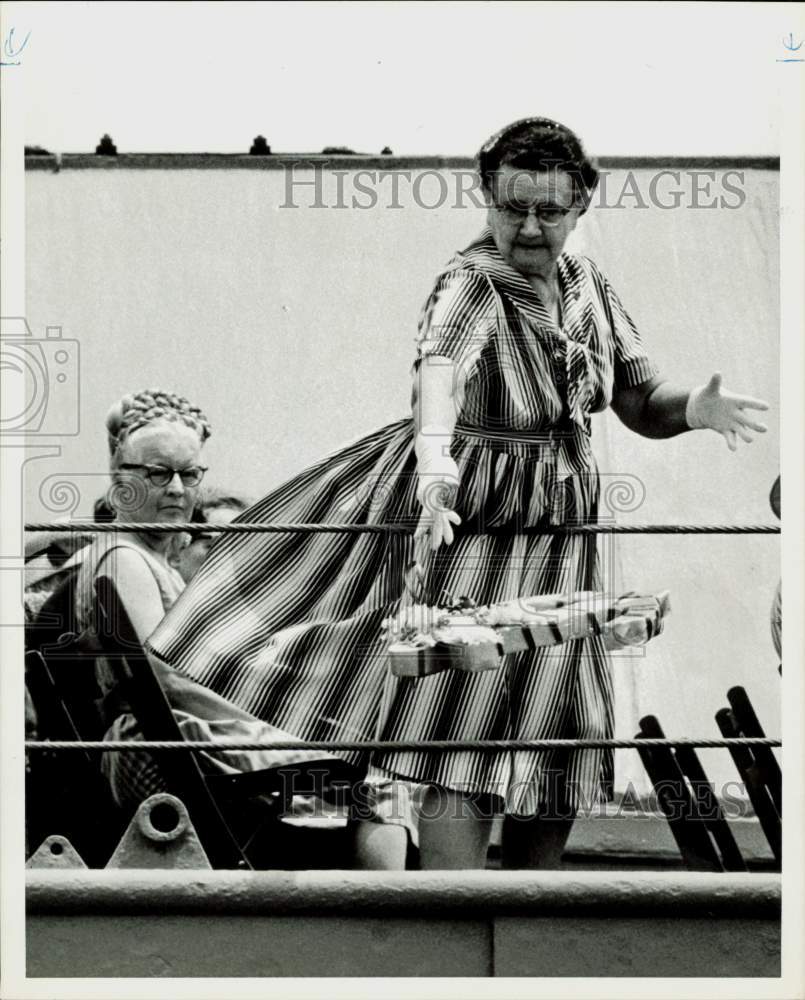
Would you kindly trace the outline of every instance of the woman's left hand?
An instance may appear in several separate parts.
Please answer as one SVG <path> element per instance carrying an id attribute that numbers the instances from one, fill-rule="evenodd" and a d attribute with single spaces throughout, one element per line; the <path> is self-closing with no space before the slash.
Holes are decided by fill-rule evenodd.
<path id="1" fill-rule="evenodd" d="M 686 408 L 686 419 L 689 426 L 694 429 L 709 428 L 721 433 L 731 451 L 736 451 L 738 436 L 746 443 L 753 442 L 753 435 L 749 432 L 766 433 L 767 427 L 751 419 L 744 411 L 749 410 L 767 411 L 770 407 L 766 402 L 750 397 L 737 395 L 721 389 L 721 373 L 715 373 L 708 384 L 692 390 Z"/>

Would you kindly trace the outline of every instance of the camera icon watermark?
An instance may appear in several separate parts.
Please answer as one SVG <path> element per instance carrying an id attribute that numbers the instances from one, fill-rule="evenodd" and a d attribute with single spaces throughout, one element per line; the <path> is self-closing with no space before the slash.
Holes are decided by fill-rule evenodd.
<path id="1" fill-rule="evenodd" d="M 64 437 L 78 435 L 80 419 L 80 354 L 78 341 L 63 338 L 61 327 L 47 327 L 45 338 L 35 338 L 24 317 L 1 317 L 0 322 L 0 371 L 3 383 L 2 402 L 0 406 L 0 435 L 12 436 L 33 435 L 44 437 Z"/>

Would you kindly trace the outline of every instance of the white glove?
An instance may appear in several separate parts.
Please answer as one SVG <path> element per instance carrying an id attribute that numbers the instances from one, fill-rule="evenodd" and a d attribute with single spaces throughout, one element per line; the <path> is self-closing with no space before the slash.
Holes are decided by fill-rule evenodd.
<path id="1" fill-rule="evenodd" d="M 764 411 L 769 409 L 768 403 L 749 397 L 736 395 L 721 389 L 721 373 L 715 373 L 707 385 L 698 387 L 691 392 L 687 403 L 685 416 L 689 427 L 693 429 L 710 428 L 723 435 L 731 452 L 737 449 L 737 436 L 747 443 L 752 443 L 753 437 L 748 431 L 763 433 L 767 430 L 765 425 L 751 421 L 744 411 L 748 409 Z"/>
<path id="2" fill-rule="evenodd" d="M 447 428 L 436 425 L 427 425 L 418 433 L 415 443 L 419 480 L 416 497 L 418 502 L 424 507 L 416 534 L 420 535 L 429 529 L 431 536 L 431 548 L 436 551 L 443 541 L 448 546 L 453 542 L 453 525 L 461 524 L 461 518 L 452 508 L 455 502 L 459 483 L 458 467 L 450 455 L 451 435 Z"/>

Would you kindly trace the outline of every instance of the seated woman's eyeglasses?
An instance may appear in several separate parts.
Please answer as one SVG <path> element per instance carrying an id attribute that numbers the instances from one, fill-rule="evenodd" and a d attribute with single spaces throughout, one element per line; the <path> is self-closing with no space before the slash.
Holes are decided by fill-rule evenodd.
<path id="1" fill-rule="evenodd" d="M 124 470 L 143 470 L 145 476 L 152 485 L 162 487 L 169 485 L 172 481 L 175 475 L 179 475 L 183 485 L 187 487 L 196 486 L 200 484 L 208 467 L 191 467 L 179 470 L 156 465 L 125 463 L 118 467 Z"/>
<path id="2" fill-rule="evenodd" d="M 553 228 L 558 226 L 572 209 L 550 204 L 540 205 L 528 207 L 509 204 L 496 204 L 495 208 L 507 224 L 514 225 L 521 225 L 533 213 L 542 227 Z"/>

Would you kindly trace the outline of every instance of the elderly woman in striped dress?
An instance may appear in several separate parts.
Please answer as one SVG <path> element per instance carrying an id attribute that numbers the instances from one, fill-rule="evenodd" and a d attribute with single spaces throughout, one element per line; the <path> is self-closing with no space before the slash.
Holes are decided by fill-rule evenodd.
<path id="1" fill-rule="evenodd" d="M 244 514 L 243 521 L 418 525 L 431 538 L 422 567 L 423 601 L 434 604 L 445 592 L 486 604 L 529 595 L 597 589 L 599 580 L 593 536 L 540 533 L 540 527 L 597 521 L 599 482 L 590 444 L 590 415 L 611 406 L 629 429 L 659 439 L 699 427 L 722 432 L 730 448 L 765 428 L 746 412 L 767 405 L 722 391 L 719 375 L 695 390 L 677 388 L 661 380 L 615 290 L 591 260 L 564 252 L 564 244 L 588 205 L 599 175 L 575 135 L 561 124 L 535 117 L 510 125 L 484 145 L 478 161 L 488 212 L 486 230 L 441 271 L 423 311 L 415 361 L 414 413 L 345 447 L 280 487 Z M 507 655 L 500 670 L 471 674 L 450 671 L 417 679 L 389 676 L 381 624 L 404 603 L 417 541 L 402 536 L 366 533 L 233 535 L 220 545 L 150 641 L 154 651 L 178 670 L 264 720 L 306 740 L 610 738 L 614 728 L 609 659 L 599 638 L 574 641 L 554 648 Z M 562 847 L 578 805 L 606 798 L 612 779 L 612 754 L 601 749 L 568 752 L 383 752 L 369 760 L 369 781 L 376 794 L 358 837 L 365 854 L 384 867 L 402 864 L 406 815 L 403 792 L 414 784 L 425 788 L 418 831 L 423 868 L 483 867 L 493 813 L 507 813 L 506 864 L 549 864 Z"/>

